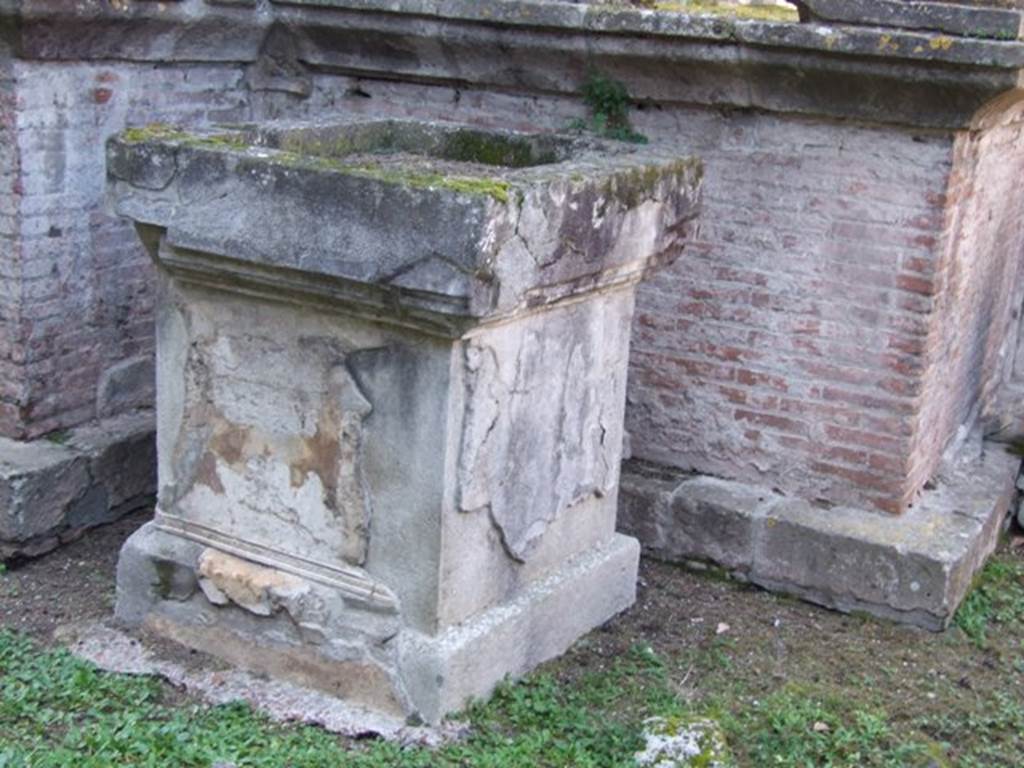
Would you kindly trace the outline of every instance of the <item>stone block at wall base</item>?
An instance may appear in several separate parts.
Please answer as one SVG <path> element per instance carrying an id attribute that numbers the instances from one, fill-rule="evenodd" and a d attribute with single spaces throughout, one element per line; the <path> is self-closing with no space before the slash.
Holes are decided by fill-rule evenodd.
<path id="1" fill-rule="evenodd" d="M 156 463 L 153 413 L 141 412 L 96 422 L 54 437 L 22 442 L 0 437 L 0 560 L 38 556 L 78 536 L 86 529 L 109 522 L 152 502 L 156 487 Z"/>
<path id="2" fill-rule="evenodd" d="M 619 509 L 619 529 L 638 538 L 649 556 L 676 562 L 712 562 L 757 585 L 844 612 L 861 612 L 937 631 L 948 627 L 975 574 L 983 565 L 1007 527 L 1016 492 L 1015 482 L 1022 460 L 995 443 L 986 443 L 979 459 L 954 467 L 928 486 L 905 514 L 896 516 L 847 507 L 823 508 L 804 500 L 780 495 L 769 489 L 692 474 L 640 462 L 628 462 L 623 468 Z"/>

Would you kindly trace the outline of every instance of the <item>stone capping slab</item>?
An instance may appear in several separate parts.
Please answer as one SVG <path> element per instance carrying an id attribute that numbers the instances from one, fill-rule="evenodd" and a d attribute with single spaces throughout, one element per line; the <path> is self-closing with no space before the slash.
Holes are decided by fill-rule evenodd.
<path id="1" fill-rule="evenodd" d="M 269 0 L 255 7 L 189 1 L 164 7 L 151 3 L 133 5 L 130 13 L 119 13 L 106 4 L 83 7 L 60 0 L 36 0 L 0 14 L 16 57 L 30 61 L 77 61 L 212 62 L 248 68 L 248 83 L 254 89 L 284 90 L 300 98 L 309 95 L 314 72 L 445 86 L 577 97 L 587 70 L 597 70 L 626 83 L 637 102 L 701 104 L 942 129 L 969 127 L 978 110 L 1003 94 L 1021 88 L 1024 43 L 877 26 L 867 27 L 838 23 L 770 22 L 539 0 Z M 490 53 L 497 44 L 506 52 L 499 67 Z"/>
<path id="2" fill-rule="evenodd" d="M 152 502 L 156 490 L 154 420 L 152 412 L 141 412 L 117 417 L 76 428 L 56 441 L 42 438 L 26 443 L 0 437 L 0 560 L 41 555 L 76 537 L 86 529 L 107 523 Z"/>
<path id="3" fill-rule="evenodd" d="M 19 57 L 51 59 L 112 57 L 146 60 L 252 61 L 259 55 L 260 38 L 276 22 L 289 26 L 311 20 L 324 27 L 347 24 L 344 14 L 332 21 L 330 12 L 396 15 L 517 28 L 544 28 L 563 32 L 649 38 L 693 39 L 730 45 L 810 51 L 823 54 L 894 60 L 899 59 L 1016 69 L 1024 66 L 1024 46 L 1019 41 L 958 36 L 951 38 L 921 30 L 863 26 L 838 18 L 825 24 L 735 19 L 715 16 L 576 3 L 559 0 L 272 0 L 269 8 L 237 2 L 196 5 L 187 1 L 167 5 L 152 1 L 133 6 L 129 14 L 101 4 L 82 8 L 60 0 L 41 0 L 30 4 L 0 4 L 0 22 L 18 21 Z M 1002 38 L 1011 25 L 995 22 L 996 14 L 1016 13 L 997 9 L 974 9 L 988 21 L 976 31 Z M 87 49 L 72 37 L 86 20 L 91 32 Z M 117 38 L 102 42 L 97 36 L 104 27 L 123 28 Z M 217 45 L 208 45 L 188 31 L 204 31 Z M 124 37 L 129 27 L 137 27 L 138 39 Z M 228 24 L 234 37 L 216 38 Z M 851 0 L 828 0 L 838 8 Z M 853 15 L 833 10 L 835 16 Z M 908 13 L 908 25 L 916 18 Z"/>
<path id="4" fill-rule="evenodd" d="M 849 23 L 822 24 L 736 19 L 695 14 L 562 2 L 555 0 L 270 0 L 274 5 L 310 9 L 374 12 L 456 20 L 514 27 L 546 28 L 591 34 L 598 33 L 647 37 L 693 38 L 724 43 L 775 48 L 801 49 L 829 54 L 845 54 L 871 58 L 920 60 L 1016 69 L 1024 66 L 1024 45 L 1014 40 L 991 40 L 966 37 L 949 38 L 918 30 L 887 28 L 879 30 Z"/>
<path id="5" fill-rule="evenodd" d="M 914 0 L 802 0 L 814 20 L 868 26 L 872 25 L 910 29 L 941 31 L 964 37 L 989 38 L 1000 40 L 1017 40 L 1021 35 L 1024 13 L 1019 9 L 980 4 L 963 5 L 946 2 L 921 2 Z"/>
<path id="6" fill-rule="evenodd" d="M 994 549 L 1006 525 L 1016 491 L 1015 482 L 1022 461 L 996 444 L 987 444 L 981 458 L 936 481 L 934 489 L 925 491 L 904 515 L 893 516 L 847 507 L 825 509 L 800 499 L 788 498 L 767 489 L 638 462 L 626 462 L 622 475 L 619 510 L 619 529 L 638 537 L 648 555 L 669 561 L 711 562 L 754 584 L 844 612 L 861 612 L 937 631 L 947 627 L 977 572 Z"/>
<path id="7" fill-rule="evenodd" d="M 155 256 L 168 269 L 207 258 L 206 268 L 233 276 L 256 267 L 318 284 L 325 279 L 345 281 L 388 292 L 391 302 L 444 316 L 493 321 L 545 305 L 635 283 L 653 266 L 678 255 L 687 227 L 699 212 L 701 161 L 670 146 L 605 141 L 585 136 L 488 130 L 452 123 L 366 118 L 312 123 L 274 123 L 187 133 L 165 126 L 127 130 L 108 144 L 108 166 L 115 212 L 167 232 Z M 311 226 L 319 230 L 315 240 L 306 236 Z"/>

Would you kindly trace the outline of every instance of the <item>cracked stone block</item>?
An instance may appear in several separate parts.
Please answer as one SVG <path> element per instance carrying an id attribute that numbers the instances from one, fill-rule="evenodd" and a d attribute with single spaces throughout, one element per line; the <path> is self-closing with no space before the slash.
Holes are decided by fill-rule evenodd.
<path id="1" fill-rule="evenodd" d="M 97 422 L 71 431 L 58 440 L 42 439 L 24 442 L 0 438 L 0 560 L 40 555 L 73 538 L 85 529 L 110 522 L 151 502 L 155 491 L 155 445 L 152 414 L 140 413 Z"/>
<path id="2" fill-rule="evenodd" d="M 126 543 L 119 568 L 118 615 L 258 671 L 290 677 L 355 701 L 431 722 L 566 649 L 576 638 L 628 606 L 634 598 L 638 545 L 615 532 L 629 338 L 635 287 L 647 271 L 676 257 L 698 208 L 701 164 L 670 148 L 611 143 L 571 136 L 511 133 L 416 121 L 364 120 L 329 124 L 266 124 L 189 135 L 164 126 L 128 131 L 108 145 L 108 170 L 115 209 L 135 222 L 158 267 L 157 348 L 159 499 L 156 520 Z"/>
<path id="3" fill-rule="evenodd" d="M 1016 495 L 1015 483 L 1022 461 L 998 443 L 986 443 L 977 458 L 950 468 L 899 517 L 851 507 L 835 507 L 825 511 L 805 500 L 783 496 L 770 489 L 677 471 L 638 462 L 627 462 L 620 488 L 620 529 L 638 537 L 649 554 L 670 561 L 713 562 L 749 582 L 845 612 L 859 611 L 932 630 L 944 630 L 1007 526 Z"/>

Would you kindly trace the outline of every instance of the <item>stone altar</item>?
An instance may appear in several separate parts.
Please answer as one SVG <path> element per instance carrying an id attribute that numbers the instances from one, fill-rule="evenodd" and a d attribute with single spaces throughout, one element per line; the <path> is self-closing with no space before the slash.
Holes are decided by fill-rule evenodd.
<path id="1" fill-rule="evenodd" d="M 633 602 L 639 546 L 615 531 L 628 349 L 635 286 L 647 270 L 676 256 L 698 207 L 701 165 L 673 150 L 554 135 L 520 134 L 426 122 L 367 119 L 340 123 L 246 126 L 188 134 L 162 125 L 126 131 L 108 145 L 108 172 L 114 209 L 133 221 L 158 266 L 157 339 L 159 498 L 157 517 L 126 542 L 118 566 L 118 617 L 248 668 L 291 679 L 380 710 L 432 722 L 555 654 Z"/>

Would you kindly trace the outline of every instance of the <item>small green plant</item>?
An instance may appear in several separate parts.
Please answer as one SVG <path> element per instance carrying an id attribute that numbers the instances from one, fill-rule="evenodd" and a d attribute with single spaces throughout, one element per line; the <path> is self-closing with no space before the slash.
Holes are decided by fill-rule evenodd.
<path id="1" fill-rule="evenodd" d="M 575 122 L 573 127 L 583 130 L 589 130 L 604 138 L 635 143 L 647 143 L 647 138 L 633 129 L 629 117 L 631 101 L 627 88 L 622 82 L 615 80 L 595 71 L 590 73 L 581 90 L 582 99 L 590 111 L 589 120 Z"/>
<path id="2" fill-rule="evenodd" d="M 69 430 L 56 430 L 45 435 L 44 438 L 50 442 L 59 445 L 64 445 L 70 440 L 71 434 Z"/>

